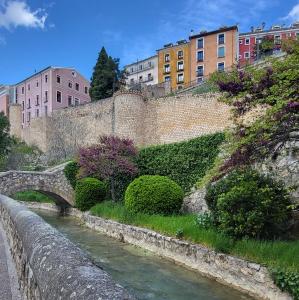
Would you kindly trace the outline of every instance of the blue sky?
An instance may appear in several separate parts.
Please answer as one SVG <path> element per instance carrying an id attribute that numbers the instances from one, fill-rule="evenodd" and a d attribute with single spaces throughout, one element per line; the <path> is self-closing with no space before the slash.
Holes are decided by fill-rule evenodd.
<path id="1" fill-rule="evenodd" d="M 215 0 L 211 1 L 203 0 L 112 0 L 108 1 L 100 0 L 0 0 L 0 83 L 11 84 L 19 81 L 34 72 L 50 65 L 59 66 L 74 67 L 89 79 L 99 51 L 101 47 L 105 46 L 109 54 L 120 59 L 122 65 L 153 55 L 157 49 L 170 42 L 174 42 L 188 37 L 191 29 L 195 31 L 215 29 L 222 25 L 230 25 L 239 24 L 240 32 L 248 31 L 252 25 L 257 26 L 265 21 L 267 27 L 274 23 L 288 25 L 299 18 L 299 0 L 238 0 Z"/>

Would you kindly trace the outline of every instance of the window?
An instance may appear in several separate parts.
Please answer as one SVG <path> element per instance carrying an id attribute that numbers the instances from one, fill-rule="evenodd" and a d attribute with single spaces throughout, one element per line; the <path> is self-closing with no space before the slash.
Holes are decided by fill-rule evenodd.
<path id="1" fill-rule="evenodd" d="M 30 109 L 31 107 L 31 99 L 30 98 L 28 99 L 27 108 Z"/>
<path id="2" fill-rule="evenodd" d="M 36 85 L 37 88 L 39 86 L 39 82 L 37 80 Z"/>
<path id="3" fill-rule="evenodd" d="M 22 117 L 22 123 L 26 122 L 25 121 L 25 114 L 23 112 Z"/>
<path id="4" fill-rule="evenodd" d="M 72 71 L 72 76 L 74 77 L 78 76 L 77 75 L 75 71 Z"/>
<path id="5" fill-rule="evenodd" d="M 218 48 L 218 55 L 219 59 L 220 57 L 224 57 L 225 55 L 225 47 L 223 46 L 219 47 Z"/>
<path id="6" fill-rule="evenodd" d="M 148 67 L 152 67 L 152 61 L 149 61 L 148 63 Z"/>
<path id="7" fill-rule="evenodd" d="M 72 82 L 69 82 L 68 85 L 69 88 L 72 88 Z"/>
<path id="8" fill-rule="evenodd" d="M 219 62 L 217 65 L 217 70 L 221 72 L 224 71 L 225 66 L 224 63 L 225 62 Z"/>
<path id="9" fill-rule="evenodd" d="M 204 39 L 203 38 L 199 38 L 198 40 L 197 38 L 197 49 L 202 49 L 204 45 Z"/>
<path id="10" fill-rule="evenodd" d="M 150 72 L 148 75 L 148 81 L 154 80 L 153 79 L 152 74 Z"/>
<path id="11" fill-rule="evenodd" d="M 79 106 L 80 104 L 80 100 L 77 98 L 75 98 L 75 106 Z"/>
<path id="12" fill-rule="evenodd" d="M 130 80 L 130 84 L 134 84 L 134 79 L 132 77 Z"/>
<path id="13" fill-rule="evenodd" d="M 56 100 L 58 103 L 61 103 L 62 99 L 62 95 L 60 91 L 57 91 Z"/>
<path id="14" fill-rule="evenodd" d="M 170 82 L 171 80 L 171 76 L 165 76 L 164 81 L 166 82 Z"/>
<path id="15" fill-rule="evenodd" d="M 281 42 L 281 36 L 279 35 L 275 35 L 274 38 L 274 44 L 280 44 Z"/>
<path id="16" fill-rule="evenodd" d="M 57 82 L 58 83 L 60 84 L 61 83 L 61 79 L 59 75 L 58 74 L 56 78 Z"/>
<path id="17" fill-rule="evenodd" d="M 139 82 L 142 82 L 143 80 L 143 76 L 139 76 Z"/>
<path id="18" fill-rule="evenodd" d="M 28 91 L 30 91 L 30 84 L 28 84 L 27 89 L 28 87 Z"/>
<path id="19" fill-rule="evenodd" d="M 29 123 L 31 119 L 31 112 L 28 112 L 27 115 L 27 122 Z"/>
<path id="20" fill-rule="evenodd" d="M 24 94 L 24 87 L 22 87 L 22 94 Z"/>
<path id="21" fill-rule="evenodd" d="M 262 38 L 255 38 L 255 40 L 256 44 L 260 44 L 262 42 Z"/>
<path id="22" fill-rule="evenodd" d="M 203 76 L 204 74 L 204 66 L 200 65 L 202 66 L 197 66 L 197 76 L 200 77 L 198 76 Z"/>
<path id="23" fill-rule="evenodd" d="M 130 72 L 133 73 L 134 71 L 133 67 L 131 67 Z"/>
<path id="24" fill-rule="evenodd" d="M 244 57 L 245 59 L 249 59 L 250 57 L 250 52 L 244 52 Z"/>
<path id="25" fill-rule="evenodd" d="M 170 54 L 165 54 L 164 62 L 165 60 L 165 62 L 169 62 L 170 60 Z"/>
<path id="26" fill-rule="evenodd" d="M 240 46 L 241 45 L 243 44 L 243 40 L 240 39 L 239 42 Z"/>
<path id="27" fill-rule="evenodd" d="M 218 42 L 219 46 L 220 44 L 224 44 L 225 42 L 225 34 L 223 33 L 219 34 L 218 35 Z"/>
<path id="28" fill-rule="evenodd" d="M 48 102 L 48 91 L 45 91 L 45 98 L 44 102 Z"/>
<path id="29" fill-rule="evenodd" d="M 45 81 L 47 84 L 48 80 L 48 75 L 45 75 Z"/>
<path id="30" fill-rule="evenodd" d="M 202 51 L 198 51 L 197 54 L 197 61 L 199 62 L 203 61 L 204 57 L 204 52 Z"/>
<path id="31" fill-rule="evenodd" d="M 183 71 L 184 69 L 184 63 L 185 62 L 181 61 L 177 63 L 177 70 L 179 71 Z"/>
<path id="32" fill-rule="evenodd" d="M 72 99 L 72 96 L 68 96 L 68 106 L 72 106 L 72 101 L 73 103 Z"/>
<path id="33" fill-rule="evenodd" d="M 177 54 L 178 58 L 179 59 L 183 58 L 183 50 L 179 50 Z"/>
<path id="34" fill-rule="evenodd" d="M 44 108 L 45 116 L 49 115 L 48 114 L 48 107 L 46 105 Z"/>
<path id="35" fill-rule="evenodd" d="M 35 112 L 36 117 L 39 117 L 39 109 L 36 109 L 36 114 Z"/>
<path id="36" fill-rule="evenodd" d="M 88 87 L 85 87 L 84 90 L 85 90 L 85 94 L 88 94 Z"/>
<path id="37" fill-rule="evenodd" d="M 181 73 L 177 75 L 177 82 L 180 83 L 184 82 L 184 75 L 185 74 Z"/>
<path id="38" fill-rule="evenodd" d="M 245 38 L 245 45 L 250 45 L 250 38 Z"/>
<path id="39" fill-rule="evenodd" d="M 197 83 L 202 83 L 203 81 L 203 77 L 198 77 L 197 79 Z"/>
<path id="40" fill-rule="evenodd" d="M 22 101 L 22 110 L 26 109 L 25 108 L 25 103 L 26 102 Z"/>
<path id="41" fill-rule="evenodd" d="M 139 65 L 139 70 L 142 70 L 143 69 L 143 65 Z"/>
<path id="42" fill-rule="evenodd" d="M 39 95 L 37 95 L 36 98 L 36 104 L 38 107 L 39 103 Z"/>
<path id="43" fill-rule="evenodd" d="M 170 71 L 170 65 L 168 64 L 164 66 L 164 73 L 169 73 Z"/>
<path id="44" fill-rule="evenodd" d="M 79 84 L 77 82 L 75 85 L 75 88 L 78 92 L 79 90 Z"/>

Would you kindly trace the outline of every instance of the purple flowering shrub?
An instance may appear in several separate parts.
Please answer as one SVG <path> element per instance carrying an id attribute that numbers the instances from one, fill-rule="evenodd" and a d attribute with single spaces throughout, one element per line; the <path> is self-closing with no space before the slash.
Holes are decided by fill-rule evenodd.
<path id="1" fill-rule="evenodd" d="M 214 178 L 215 181 L 237 167 L 251 164 L 267 156 L 275 154 L 290 138 L 292 132 L 299 129 L 299 41 L 288 44 L 288 55 L 282 59 L 274 59 L 264 67 L 255 67 L 251 66 L 241 70 L 236 69 L 228 73 L 216 74 L 211 77 L 212 81 L 217 84 L 224 96 L 223 101 L 232 107 L 235 124 L 232 141 L 231 154 L 229 158 L 219 167 L 219 173 Z M 261 105 L 267 108 L 266 114 L 259 118 L 249 125 L 245 125 L 240 121 L 240 117 Z"/>
<path id="2" fill-rule="evenodd" d="M 116 200 L 116 186 L 119 184 L 117 180 L 121 177 L 125 177 L 130 178 L 135 176 L 139 172 L 134 161 L 137 155 L 137 150 L 132 140 L 113 136 L 102 136 L 98 144 L 88 147 L 80 149 L 78 161 L 80 168 L 79 177 L 94 177 L 107 182 L 110 184 L 111 199 Z"/>

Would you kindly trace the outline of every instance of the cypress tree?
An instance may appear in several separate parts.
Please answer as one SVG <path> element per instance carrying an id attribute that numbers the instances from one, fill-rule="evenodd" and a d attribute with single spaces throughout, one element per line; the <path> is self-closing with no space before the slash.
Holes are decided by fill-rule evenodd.
<path id="1" fill-rule="evenodd" d="M 118 59 L 114 59 L 108 55 L 104 47 L 103 46 L 99 54 L 97 62 L 94 68 L 91 80 L 90 92 L 90 96 L 92 101 L 96 101 L 110 97 L 113 95 L 113 91 L 116 91 L 116 87 L 118 86 L 119 74 L 120 74 L 118 64 Z"/>

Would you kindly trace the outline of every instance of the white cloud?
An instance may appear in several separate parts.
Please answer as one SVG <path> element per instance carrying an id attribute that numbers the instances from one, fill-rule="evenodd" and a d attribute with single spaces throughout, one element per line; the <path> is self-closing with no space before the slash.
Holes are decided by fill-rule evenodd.
<path id="1" fill-rule="evenodd" d="M 0 28 L 2 27 L 8 29 L 19 27 L 19 26 L 35 28 L 39 28 L 43 29 L 45 26 L 45 22 L 47 18 L 47 13 L 42 9 L 33 10 L 29 7 L 25 1 L 11 0 L 6 1 L 0 0 Z"/>
<path id="2" fill-rule="evenodd" d="M 295 5 L 284 19 L 286 19 L 292 21 L 292 22 L 299 21 L 299 3 L 296 5 Z"/>

